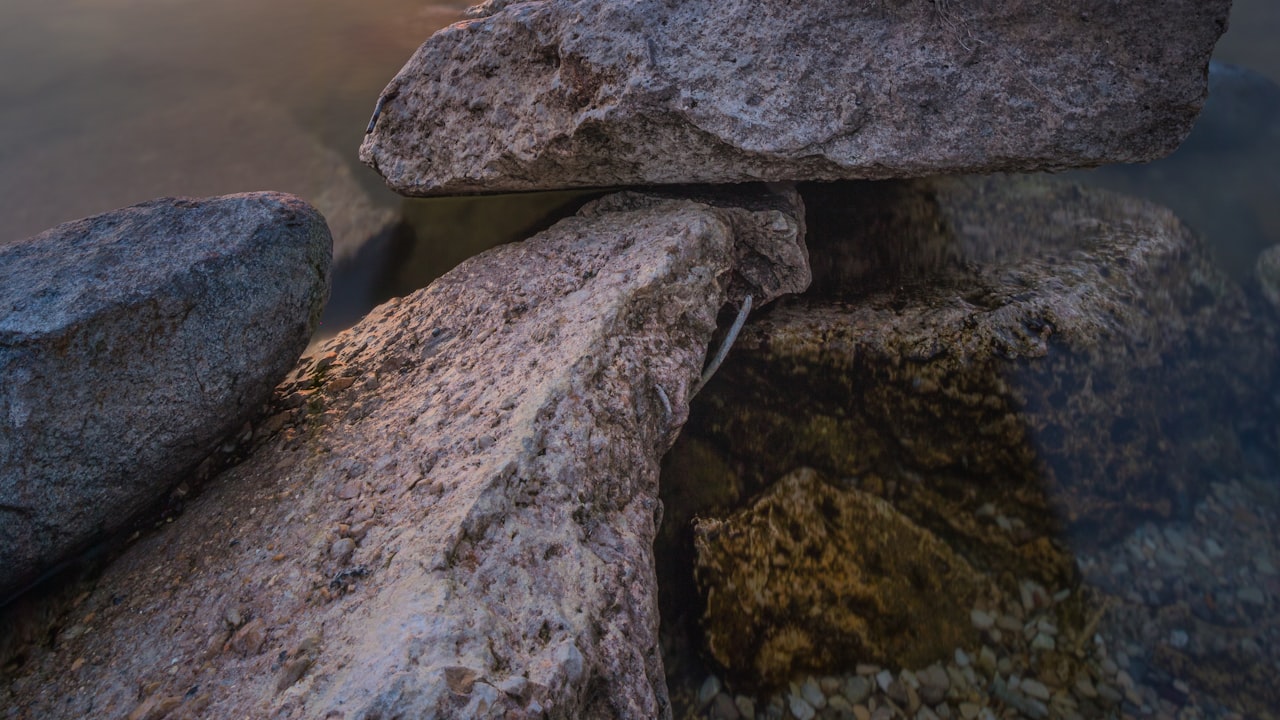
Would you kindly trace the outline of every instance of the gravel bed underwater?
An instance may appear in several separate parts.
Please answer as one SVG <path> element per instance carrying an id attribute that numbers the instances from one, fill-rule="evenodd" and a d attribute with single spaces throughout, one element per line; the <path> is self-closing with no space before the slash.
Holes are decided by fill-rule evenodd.
<path id="1" fill-rule="evenodd" d="M 782 720 L 1013 719 L 1154 718 L 1176 720 L 1280 717 L 1280 555 L 1280 479 L 1216 482 L 1186 519 L 1159 524 L 1146 522 L 1116 544 L 1077 557 L 1081 581 L 1076 587 L 1052 592 L 1029 579 L 1019 583 L 1019 591 L 973 607 L 969 617 L 983 640 L 981 646 L 956 648 L 952 657 L 927 667 L 906 669 L 861 664 L 842 674 L 796 677 L 787 687 L 765 697 L 740 693 L 715 674 L 689 687 L 671 687 L 677 718 Z"/>

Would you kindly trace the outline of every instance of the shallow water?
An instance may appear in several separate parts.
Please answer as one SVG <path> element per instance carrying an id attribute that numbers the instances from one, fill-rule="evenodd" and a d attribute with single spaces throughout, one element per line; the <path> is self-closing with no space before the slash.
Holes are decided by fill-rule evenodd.
<path id="1" fill-rule="evenodd" d="M 367 118 L 381 89 L 427 34 L 460 17 L 466 2 L 319 0 L 6 0 L 0 7 L 0 243 L 27 237 L 58 223 L 163 195 L 209 195 L 264 189 L 295 192 L 320 207 L 334 228 L 336 261 L 333 297 L 320 334 L 332 335 L 386 297 L 407 294 L 483 248 L 522 237 L 583 200 L 573 193 L 409 201 L 391 194 L 355 157 Z M 1259 457 L 1249 464 L 1256 476 L 1218 479 L 1209 495 L 1165 525 L 1146 523 L 1113 545 L 1080 553 L 1084 580 L 1118 596 L 1133 595 L 1153 608 L 1178 586 L 1200 635 L 1189 634 L 1169 621 L 1113 613 L 1111 653 L 1126 665 L 1107 676 L 1112 685 L 1135 696 L 1114 705 L 1114 714 L 1162 716 L 1161 700 L 1186 706 L 1191 690 L 1153 699 L 1142 694 L 1147 651 L 1160 644 L 1233 644 L 1231 658 L 1252 658 L 1269 674 L 1280 670 L 1268 647 L 1280 616 L 1276 496 L 1280 457 Z M 1154 199 L 1170 207 L 1207 239 L 1219 261 L 1238 282 L 1248 283 L 1257 251 L 1280 241 L 1280 101 L 1270 101 L 1264 88 L 1223 105 L 1174 158 L 1153 164 L 1072 174 L 1075 179 Z M 1219 44 L 1218 59 L 1245 66 L 1280 84 L 1280 2 L 1248 0 L 1234 4 L 1231 29 Z M 696 662 L 686 678 L 695 693 L 715 667 Z M 1018 710 L 1018 687 L 1000 689 L 1002 713 Z M 714 702 L 698 703 L 675 688 L 686 712 L 713 712 Z M 1208 716 L 1229 716 L 1230 698 L 1211 698 Z M 843 688 L 860 683 L 843 677 L 824 684 Z M 791 717 L 788 702 L 779 702 L 776 717 Z M 1162 638 L 1143 637 L 1151 626 L 1166 632 Z M 769 698 L 754 699 L 765 714 Z M 1223 673 L 1252 671 L 1238 664 Z"/>

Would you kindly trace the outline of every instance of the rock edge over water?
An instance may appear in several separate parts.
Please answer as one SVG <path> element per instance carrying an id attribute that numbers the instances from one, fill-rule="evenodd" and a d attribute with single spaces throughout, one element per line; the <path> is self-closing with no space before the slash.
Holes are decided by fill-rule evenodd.
<path id="1" fill-rule="evenodd" d="M 399 193 L 415 196 L 599 186 L 792 180 L 878 179 L 948 173 L 1042 170 L 1150 160 L 1170 153 L 1187 134 L 1205 97 L 1208 58 L 1226 23 L 1229 1 L 1167 0 L 1157 10 L 1139 3 L 1041 2 L 957 3 L 746 0 L 537 0 L 529 2 L 489 2 L 476 19 L 447 27 L 428 40 L 384 90 L 360 155 Z"/>

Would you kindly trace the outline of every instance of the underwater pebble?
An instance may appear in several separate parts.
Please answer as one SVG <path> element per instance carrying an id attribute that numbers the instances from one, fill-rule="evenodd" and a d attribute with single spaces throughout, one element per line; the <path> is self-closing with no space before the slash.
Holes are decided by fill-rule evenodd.
<path id="1" fill-rule="evenodd" d="M 741 716 L 735 704 L 734 700 L 724 693 L 718 693 L 712 701 L 709 716 L 710 720 L 740 720 Z"/>
<path id="2" fill-rule="evenodd" d="M 1265 596 L 1261 590 L 1255 587 L 1246 587 L 1238 590 L 1236 594 L 1238 599 L 1242 602 L 1255 605 L 1265 605 L 1266 601 Z"/>
<path id="3" fill-rule="evenodd" d="M 827 702 L 826 696 L 815 678 L 810 677 L 805 680 L 800 689 L 800 694 L 807 703 L 817 710 L 821 710 L 826 706 Z"/>
<path id="4" fill-rule="evenodd" d="M 1212 538 L 1207 538 L 1205 541 L 1205 551 L 1210 558 L 1217 559 L 1225 557 L 1226 553 L 1222 546 Z"/>
<path id="5" fill-rule="evenodd" d="M 1078 694 L 1088 699 L 1096 698 L 1098 694 L 1091 678 L 1086 674 L 1082 672 L 1077 675 L 1075 684 L 1075 688 Z"/>
<path id="6" fill-rule="evenodd" d="M 721 683 L 718 677 L 711 675 L 705 679 L 698 692 L 697 697 L 698 708 L 702 708 L 712 701 L 721 690 Z"/>
<path id="7" fill-rule="evenodd" d="M 816 714 L 816 710 L 800 696 L 792 694 L 789 697 L 788 707 L 796 720 L 812 720 Z"/>
<path id="8" fill-rule="evenodd" d="M 1123 696 L 1108 684 L 1099 684 L 1096 688 L 1098 697 L 1111 705 L 1116 705 L 1123 701 Z"/>
<path id="9" fill-rule="evenodd" d="M 1033 679 L 1023 679 L 1020 684 L 1018 689 L 1024 694 L 1028 696 L 1039 700 L 1046 701 L 1050 699 L 1050 693 L 1047 687 L 1042 683 Z"/>
<path id="10" fill-rule="evenodd" d="M 887 692 L 890 685 L 894 680 L 892 673 L 887 670 L 883 670 L 875 675 L 875 680 L 881 691 Z"/>
<path id="11" fill-rule="evenodd" d="M 919 672 L 916 676 L 920 683 L 919 692 L 921 698 L 927 705 L 936 705 L 944 701 L 951 684 L 946 671 L 939 665 L 934 664 Z"/>
<path id="12" fill-rule="evenodd" d="M 853 712 L 853 704 L 848 701 L 842 694 L 832 694 L 827 699 L 827 708 L 834 712 Z"/>
<path id="13" fill-rule="evenodd" d="M 970 614 L 971 621 L 974 627 L 979 630 L 989 630 L 994 626 L 995 620 L 992 616 L 984 611 L 977 609 L 973 609 Z"/>
<path id="14" fill-rule="evenodd" d="M 865 676 L 860 675 L 856 675 L 847 679 L 843 685 L 841 690 L 845 698 L 855 705 L 859 704 L 866 700 L 871 691 L 871 684 Z"/>

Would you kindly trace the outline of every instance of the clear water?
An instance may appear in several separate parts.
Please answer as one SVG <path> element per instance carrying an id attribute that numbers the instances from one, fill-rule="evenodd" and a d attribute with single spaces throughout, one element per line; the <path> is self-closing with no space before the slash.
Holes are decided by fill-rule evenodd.
<path id="1" fill-rule="evenodd" d="M 320 334 L 333 334 L 386 297 L 408 293 L 483 248 L 522 237 L 582 200 L 578 193 L 411 201 L 394 196 L 354 156 L 378 93 L 425 36 L 460 17 L 468 1 L 383 0 L 377 3 L 347 0 L 4 0 L 0 5 L 0 243 L 27 237 L 59 223 L 163 195 L 201 196 L 265 189 L 295 192 L 322 209 L 335 233 L 334 298 Z M 1187 515 L 1177 527 L 1143 527 L 1128 543 L 1081 558 L 1086 578 L 1117 594 L 1198 580 L 1197 569 L 1146 561 L 1172 546 L 1194 545 L 1229 574 L 1259 579 L 1226 599 L 1211 578 L 1187 610 L 1208 627 L 1220 627 L 1219 642 L 1234 643 L 1231 658 L 1254 658 L 1264 674 L 1280 672 L 1269 649 L 1248 646 L 1277 641 L 1267 629 L 1280 621 L 1280 560 L 1257 562 L 1275 552 L 1276 497 L 1273 477 L 1227 479 L 1202 513 Z M 1239 280 L 1246 280 L 1259 249 L 1280 242 L 1280 117 L 1263 113 L 1246 143 L 1247 108 L 1168 162 L 1078 174 L 1080 180 L 1152 198 L 1171 207 L 1208 239 L 1221 263 Z M 1272 0 L 1236 0 L 1230 31 L 1220 43 L 1217 58 L 1248 67 L 1280 84 L 1280 4 Z M 1113 715 L 1189 717 L 1159 704 L 1118 704 Z M 1143 681 L 1142 651 L 1124 652 L 1130 680 Z M 1146 574 L 1129 588 L 1117 568 L 1142 565 Z M 715 706 L 687 701 L 683 709 L 705 715 Z M 1125 557 L 1134 548 L 1146 548 L 1150 557 Z M 1003 702 L 1000 716 L 1018 711 L 1015 703 Z M 1238 665 L 1223 672 L 1258 672 Z M 769 699 L 761 697 L 756 706 L 764 713 Z M 1184 635 L 1158 640 L 1185 643 Z M 1141 622 L 1118 617 L 1117 626 Z M 786 703 L 776 717 L 790 717 Z"/>

